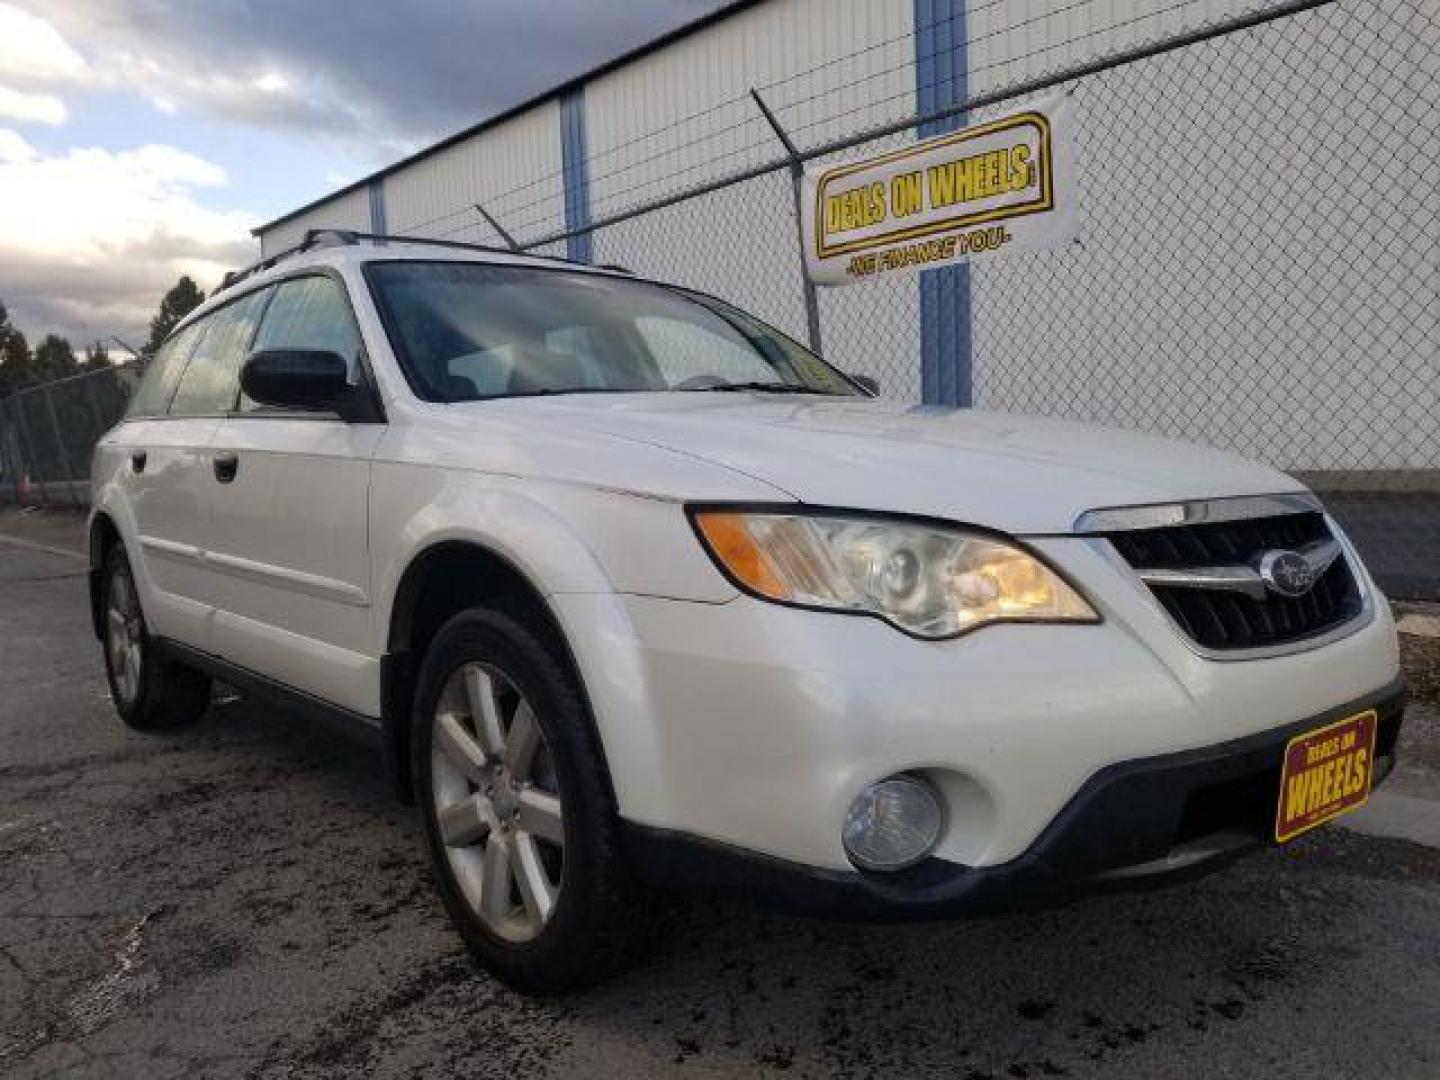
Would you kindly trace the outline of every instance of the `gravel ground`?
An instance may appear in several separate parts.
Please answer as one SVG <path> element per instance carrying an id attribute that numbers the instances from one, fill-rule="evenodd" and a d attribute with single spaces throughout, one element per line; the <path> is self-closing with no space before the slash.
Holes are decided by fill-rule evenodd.
<path id="1" fill-rule="evenodd" d="M 1440 772 L 1440 636 L 1400 634 L 1401 663 L 1405 671 L 1410 701 L 1421 708 L 1412 708 L 1407 721 L 1408 763 Z M 1397 604 L 1397 615 L 1419 616 L 1434 626 L 1440 619 L 1440 604 Z"/>
<path id="2" fill-rule="evenodd" d="M 1407 635 L 1400 635 L 1402 662 L 1406 673 L 1411 699 L 1434 708 L 1440 708 L 1440 638 Z"/>
<path id="3" fill-rule="evenodd" d="M 1188 1078 L 1297 1076 L 1434 1078 L 1440 1069 L 1440 850 L 1331 828 L 1168 892 L 1086 899 L 1062 910 L 946 924 L 871 928 L 807 921 L 717 902 L 694 902 L 662 916 L 652 955 L 596 992 L 563 1001 L 527 1001 L 487 979 L 457 945 L 428 883 L 416 815 L 388 802 L 377 758 L 317 727 L 236 699 L 222 699 L 195 730 L 147 737 L 124 730 L 109 710 L 96 645 L 85 624 L 83 565 L 73 558 L 0 544 L 0 747 L 0 1076 L 163 1077 L 495 1076 L 704 1077 Z M 1420 763 L 1437 739 L 1435 715 L 1420 713 L 1409 722 L 1403 754 L 1420 788 L 1435 779 Z M 68 548 L 73 533 L 27 523 L 27 540 Z"/>

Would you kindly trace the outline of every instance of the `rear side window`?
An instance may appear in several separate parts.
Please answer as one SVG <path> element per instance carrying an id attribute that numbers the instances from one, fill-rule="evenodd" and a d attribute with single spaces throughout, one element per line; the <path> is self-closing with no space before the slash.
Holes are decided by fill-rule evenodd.
<path id="1" fill-rule="evenodd" d="M 267 291 L 259 290 L 211 314 L 204 319 L 205 332 L 192 354 L 178 385 L 170 410 L 172 415 L 209 415 L 227 413 L 234 407 L 238 391 L 238 376 L 240 365 L 248 349 Z"/>
<path id="2" fill-rule="evenodd" d="M 164 415 L 180 375 L 200 333 L 200 323 L 194 323 L 169 338 L 150 360 L 144 375 L 127 411 L 128 418 Z"/>
<path id="3" fill-rule="evenodd" d="M 346 297 L 340 285 L 329 277 L 316 275 L 290 280 L 276 286 L 273 299 L 267 308 L 251 351 L 274 349 L 302 349 L 334 352 L 353 365 L 360 350 L 360 338 Z M 263 407 L 242 395 L 241 409 L 247 411 Z"/>

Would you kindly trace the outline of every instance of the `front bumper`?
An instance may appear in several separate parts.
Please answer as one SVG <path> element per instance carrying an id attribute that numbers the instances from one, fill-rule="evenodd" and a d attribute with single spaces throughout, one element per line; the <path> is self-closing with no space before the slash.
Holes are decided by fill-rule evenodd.
<path id="1" fill-rule="evenodd" d="M 1033 537 L 1027 541 L 1071 580 L 1079 582 L 1104 621 L 1085 625 L 1001 624 L 950 641 L 916 641 L 876 619 L 794 609 L 742 596 L 718 604 L 630 594 L 568 593 L 550 597 L 578 664 L 604 751 L 620 817 L 646 835 L 696 837 L 714 845 L 847 877 L 855 873 L 841 841 L 841 825 L 854 798 L 874 781 L 901 772 L 921 773 L 939 788 L 946 807 L 946 828 L 933 854 L 937 861 L 965 871 L 1011 866 L 1031 852 L 1092 780 L 1129 762 L 1166 760 L 1301 727 L 1392 683 L 1400 672 L 1396 637 L 1388 606 L 1380 602 L 1345 635 L 1318 647 L 1265 659 L 1219 662 L 1193 651 L 1138 579 L 1093 538 Z M 1135 865 L 1153 854 L 1148 847 L 1114 864 Z"/>
<path id="2" fill-rule="evenodd" d="M 1095 772 L 1022 855 L 998 865 L 971 867 L 935 857 L 896 875 L 815 868 L 671 831 L 630 825 L 627 830 L 627 850 L 636 869 L 654 885 L 735 893 L 814 913 L 846 917 L 923 918 L 992 912 L 1052 902 L 1085 892 L 1154 886 L 1209 872 L 1248 852 L 1272 844 L 1282 758 L 1290 738 L 1372 706 L 1379 714 L 1374 782 L 1378 785 L 1392 770 L 1403 713 L 1404 685 L 1398 680 L 1381 690 L 1296 723 L 1203 748 L 1120 762 Z"/>

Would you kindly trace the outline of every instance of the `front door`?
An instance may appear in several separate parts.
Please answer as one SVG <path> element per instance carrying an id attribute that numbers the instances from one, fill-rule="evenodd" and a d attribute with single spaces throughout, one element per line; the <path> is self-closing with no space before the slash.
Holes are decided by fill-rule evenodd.
<path id="1" fill-rule="evenodd" d="M 215 577 L 214 651 L 228 661 L 364 715 L 379 716 L 378 656 L 373 655 L 367 523 L 370 463 L 385 428 L 381 423 L 349 423 L 329 413 L 301 413 L 262 407 L 242 398 L 238 410 L 223 421 L 211 446 L 227 477 L 215 487 L 209 524 L 208 559 Z M 266 308 L 252 349 L 321 349 L 341 353 L 358 373 L 360 339 L 341 283 L 318 273 L 281 282 Z"/>

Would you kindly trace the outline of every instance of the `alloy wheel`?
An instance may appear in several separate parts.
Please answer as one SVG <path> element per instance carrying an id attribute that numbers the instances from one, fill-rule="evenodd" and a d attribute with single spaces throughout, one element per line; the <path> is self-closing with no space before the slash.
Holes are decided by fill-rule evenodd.
<path id="1" fill-rule="evenodd" d="M 445 682 L 433 718 L 431 760 L 434 809 L 447 860 L 469 905 L 489 930 L 510 942 L 525 942 L 538 936 L 554 910 L 562 883 L 564 838 L 562 805 L 552 754 L 531 705 L 510 679 L 489 664 L 473 662 L 460 666 Z"/>
<path id="2" fill-rule="evenodd" d="M 144 631 L 137 597 L 129 575 L 122 571 L 112 574 L 106 606 L 106 649 L 115 686 L 125 706 L 135 703 L 141 685 Z"/>

